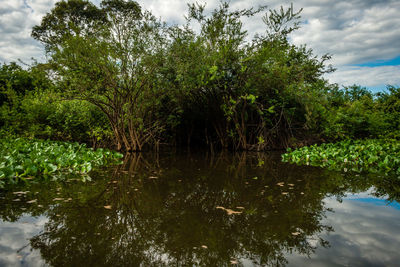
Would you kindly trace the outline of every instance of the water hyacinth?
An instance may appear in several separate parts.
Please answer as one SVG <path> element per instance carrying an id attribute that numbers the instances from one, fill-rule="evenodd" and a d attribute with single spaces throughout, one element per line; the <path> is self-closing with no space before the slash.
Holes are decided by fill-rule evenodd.
<path id="1" fill-rule="evenodd" d="M 347 140 L 336 143 L 330 143 L 305 147 L 294 150 L 288 149 L 287 153 L 282 155 L 282 160 L 285 162 L 295 163 L 301 165 L 308 165 L 328 168 L 334 170 L 360 172 L 387 173 L 400 175 L 400 142 L 396 140 L 368 139 L 366 140 Z"/>
<path id="2" fill-rule="evenodd" d="M 66 177 L 61 174 L 74 174 L 81 175 L 83 180 L 88 179 L 87 173 L 96 167 L 112 164 L 119 163 L 123 155 L 106 149 L 100 149 L 94 150 L 91 148 L 87 148 L 85 144 L 71 143 L 55 141 L 34 140 L 22 138 L 7 138 L 5 139 L 0 139 L 0 188 L 9 183 L 16 183 L 21 180 L 26 180 L 52 177 L 50 178 L 59 179 Z"/>

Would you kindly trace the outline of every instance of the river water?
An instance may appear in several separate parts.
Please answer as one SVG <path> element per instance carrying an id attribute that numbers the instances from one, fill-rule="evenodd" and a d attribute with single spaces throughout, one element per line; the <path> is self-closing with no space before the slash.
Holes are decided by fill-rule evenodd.
<path id="1" fill-rule="evenodd" d="M 298 166 L 281 162 L 278 153 L 234 153 L 180 152 L 182 153 L 134 154 L 126 157 L 123 165 L 106 168 L 91 173 L 92 181 L 83 183 L 77 180 L 20 185 L 0 191 L 0 266 L 354 266 L 400 266 L 400 178 L 385 176 L 334 172 L 307 166 Z"/>

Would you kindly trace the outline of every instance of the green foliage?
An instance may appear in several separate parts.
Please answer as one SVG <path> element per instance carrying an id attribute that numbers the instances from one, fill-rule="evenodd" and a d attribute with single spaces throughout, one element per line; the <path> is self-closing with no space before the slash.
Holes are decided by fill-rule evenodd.
<path id="1" fill-rule="evenodd" d="M 228 3 L 223 3 L 208 16 L 204 12 L 204 6 L 194 4 L 189 6 L 188 25 L 195 22 L 199 25 L 200 35 L 188 26 L 172 28 L 173 42 L 170 49 L 169 65 L 176 78 L 170 82 L 176 87 L 178 103 L 183 111 L 181 115 L 183 128 L 189 140 L 192 134 L 205 139 L 208 144 L 217 144 L 221 147 L 236 149 L 262 149 L 273 146 L 286 146 L 295 129 L 310 129 L 314 127 L 323 109 L 324 95 L 327 84 L 321 75 L 331 70 L 325 67 L 325 62 L 330 56 L 324 56 L 320 59 L 314 56 L 311 50 L 289 44 L 287 35 L 298 28 L 300 11 L 295 12 L 292 6 L 286 10 L 270 11 L 263 17 L 267 27 L 267 34 L 257 35 L 250 42 L 247 33 L 243 28 L 242 17 L 251 17 L 265 10 L 265 5 L 256 10 L 250 9 L 231 11 Z M 261 136 L 265 142 L 258 141 Z M 201 125 L 196 128 L 192 125 Z"/>
<path id="2" fill-rule="evenodd" d="M 347 140 L 336 143 L 328 143 L 301 148 L 293 151 L 289 148 L 287 153 L 282 155 L 282 161 L 305 165 L 324 167 L 335 170 L 351 171 L 356 172 L 391 173 L 400 175 L 400 142 L 395 140 L 381 139 L 369 139 L 365 140 Z"/>
<path id="3" fill-rule="evenodd" d="M 373 94 L 365 88 L 355 85 L 340 89 L 333 87 L 328 94 L 328 105 L 321 124 L 322 126 L 321 132 L 330 140 L 354 139 L 367 138 L 379 138 L 383 137 L 396 138 L 400 137 L 399 117 L 400 113 L 397 107 L 400 102 L 400 94 L 398 94 L 399 88 L 388 86 L 388 92 L 384 92 Z"/>
<path id="4" fill-rule="evenodd" d="M 235 150 L 259 150 L 309 144 L 318 140 L 333 140 L 388 137 L 400 138 L 400 94 L 398 88 L 388 86 L 389 92 L 374 95 L 365 88 L 355 85 L 340 89 L 323 78 L 323 74 L 334 70 L 328 63 L 329 55 L 318 57 L 305 46 L 295 46 L 289 42 L 290 34 L 299 28 L 301 9 L 296 12 L 293 6 L 268 11 L 266 6 L 232 11 L 227 1 L 211 12 L 206 14 L 204 5 L 189 4 L 186 24 L 169 26 L 131 0 L 103 0 L 98 7 L 86 0 L 64 0 L 56 3 L 54 7 L 32 31 L 32 36 L 44 44 L 49 60 L 46 64 L 36 64 L 26 70 L 14 63 L 0 67 L 0 125 L 4 131 L 24 136 L 90 143 L 96 146 L 114 147 L 118 150 L 138 151 L 164 143 L 181 144 L 196 144 Z M 265 31 L 250 37 L 243 24 L 244 18 L 251 18 L 263 12 Z"/>
<path id="5" fill-rule="evenodd" d="M 27 69 L 24 69 L 15 63 L 3 64 L 0 69 L 0 86 L 2 103 L 0 107 L 0 122 L 3 131 L 21 136 L 70 141 L 75 141 L 89 143 L 96 147 L 112 139 L 112 134 L 106 116 L 95 106 L 83 100 L 67 100 L 49 78 L 44 70 L 45 65 L 36 64 Z"/>
<path id="6" fill-rule="evenodd" d="M 164 28 L 161 22 L 148 12 L 141 12 L 140 6 L 134 1 L 112 0 L 103 0 L 99 8 L 87 1 L 79 0 L 61 2 L 49 13 L 45 16 L 40 25 L 33 27 L 32 37 L 44 43 L 51 58 L 52 66 L 66 95 L 70 97 L 88 101 L 99 108 L 108 119 L 118 151 L 123 148 L 128 151 L 137 150 L 142 150 L 143 145 L 150 143 L 156 143 L 164 129 L 165 113 L 160 112 L 161 100 L 164 95 L 165 87 L 160 76 L 165 43 Z M 80 12 L 78 7 L 83 8 L 86 12 Z"/>
<path id="7" fill-rule="evenodd" d="M 33 178 L 36 179 L 67 179 L 66 174 L 80 174 L 83 180 L 91 178 L 87 175 L 93 168 L 114 163 L 119 163 L 118 159 L 122 157 L 122 154 L 103 149 L 94 150 L 85 146 L 85 144 L 71 143 L 19 138 L 14 139 L 8 138 L 2 138 L 0 142 L 0 185 L 1 187 L 8 183 L 13 184 L 21 181 L 27 181 Z"/>

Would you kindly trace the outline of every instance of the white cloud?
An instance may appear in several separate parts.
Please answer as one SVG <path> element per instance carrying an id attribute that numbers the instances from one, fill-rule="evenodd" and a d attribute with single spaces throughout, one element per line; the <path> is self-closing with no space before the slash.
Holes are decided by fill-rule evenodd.
<path id="1" fill-rule="evenodd" d="M 325 76 L 332 82 L 338 83 L 340 85 L 348 85 L 359 84 L 368 87 L 376 87 L 387 84 L 396 86 L 400 86 L 400 65 L 395 66 L 387 66 L 369 67 L 347 66 L 341 67 L 336 71 Z"/>
<path id="2" fill-rule="evenodd" d="M 325 199 L 326 206 L 333 209 L 333 213 L 328 213 L 326 218 L 322 223 L 332 226 L 334 231 L 328 234 L 323 235 L 322 238 L 330 242 L 330 247 L 327 249 L 320 247 L 315 252 L 310 258 L 296 254 L 288 255 L 289 266 L 395 266 L 400 260 L 400 255 L 397 250 L 400 245 L 400 234 L 398 230 L 398 223 L 400 219 L 400 212 L 392 207 L 382 206 L 355 200 L 344 200 L 343 203 L 339 203 L 333 199 Z"/>
<path id="3" fill-rule="evenodd" d="M 0 237 L 1 235 L 0 244 L 0 266 L 22 266 L 24 262 L 29 264 L 29 266 L 44 266 L 45 262 L 41 257 L 39 250 L 31 250 L 29 243 L 29 239 L 38 234 L 43 230 L 44 226 L 48 220 L 46 217 L 42 216 L 38 217 L 23 216 L 16 222 L 8 222 L 0 220 Z"/>
<path id="4" fill-rule="evenodd" d="M 266 4 L 272 8 L 277 8 L 282 4 L 288 7 L 292 1 L 296 10 L 303 7 L 302 18 L 304 22 L 301 29 L 291 35 L 291 39 L 296 45 L 305 44 L 314 50 L 317 55 L 333 54 L 332 64 L 338 68 L 337 72 L 328 76 L 331 82 L 342 84 L 350 84 L 359 83 L 365 86 L 373 86 L 387 84 L 400 84 L 400 77 L 398 67 L 348 67 L 352 65 L 373 61 L 390 59 L 400 55 L 400 34 L 398 30 L 400 26 L 400 1 L 394 0 L 301 0 L 297 1 L 287 0 L 282 1 L 274 0 L 269 1 L 257 0 L 250 1 L 238 0 L 231 0 L 231 8 L 248 8 Z M 0 62 L 6 62 L 15 61 L 19 58 L 29 63 L 31 57 L 43 60 L 44 47 L 30 37 L 31 28 L 40 23 L 41 18 L 54 6 L 56 0 L 0 0 Z M 154 14 L 170 23 L 183 23 L 187 10 L 186 1 L 174 0 L 139 0 L 138 2 L 146 9 L 152 10 Z M 245 26 L 251 35 L 256 32 L 262 32 L 265 28 L 260 16 L 245 20 Z M 202 1 L 197 1 L 203 3 L 207 2 L 207 11 L 211 10 L 219 5 L 220 1 L 216 0 Z M 99 4 L 101 0 L 93 0 L 94 4 Z"/>

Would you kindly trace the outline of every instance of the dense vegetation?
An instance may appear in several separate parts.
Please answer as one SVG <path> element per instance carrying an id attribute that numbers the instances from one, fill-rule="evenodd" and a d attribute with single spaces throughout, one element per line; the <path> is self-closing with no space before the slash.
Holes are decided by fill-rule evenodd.
<path id="1" fill-rule="evenodd" d="M 358 172 L 369 171 L 367 172 L 395 174 L 400 175 L 400 142 L 393 140 L 367 139 L 369 140 L 347 140 L 336 143 L 326 143 L 319 145 L 306 146 L 293 151 L 289 148 L 287 153 L 282 155 L 283 161 L 295 163 L 303 165 L 308 165 L 324 167 L 335 170 Z"/>
<path id="2" fill-rule="evenodd" d="M 112 163 L 117 163 L 122 154 L 102 149 L 95 150 L 87 148 L 85 144 L 71 143 L 52 141 L 33 140 L 20 138 L 15 139 L 9 138 L 4 138 L 0 140 L 0 188 L 7 184 L 13 184 L 19 181 L 25 181 L 33 179 L 64 179 L 69 176 L 64 174 L 70 174 L 79 175 L 84 181 L 91 178 L 86 174 L 91 171 L 93 167 L 96 167 Z"/>
<path id="3" fill-rule="evenodd" d="M 307 145 L 315 142 L 384 137 L 400 138 L 400 88 L 389 86 L 386 92 L 375 94 L 357 85 L 341 88 L 323 78 L 324 73 L 334 70 L 326 63 L 330 56 L 317 57 L 305 46 L 295 46 L 289 42 L 290 33 L 299 28 L 300 11 L 296 12 L 292 6 L 287 9 L 269 10 L 264 6 L 254 9 L 232 10 L 226 2 L 209 14 L 202 5 L 194 4 L 188 5 L 187 24 L 168 26 L 131 0 L 103 0 L 99 7 L 86 0 L 64 0 L 56 3 L 54 7 L 32 31 L 32 36 L 45 46 L 48 61 L 23 68 L 15 63 L 0 65 L 0 126 L 3 133 L 28 137 L 86 143 L 94 147 L 107 147 L 119 150 L 138 151 L 157 147 L 161 144 L 208 146 L 212 149 L 257 150 Z M 251 37 L 244 29 L 243 18 L 262 15 L 266 30 Z"/>

